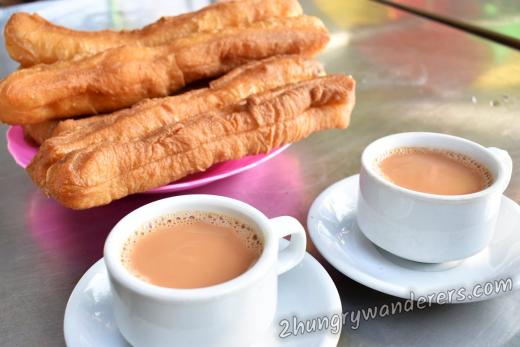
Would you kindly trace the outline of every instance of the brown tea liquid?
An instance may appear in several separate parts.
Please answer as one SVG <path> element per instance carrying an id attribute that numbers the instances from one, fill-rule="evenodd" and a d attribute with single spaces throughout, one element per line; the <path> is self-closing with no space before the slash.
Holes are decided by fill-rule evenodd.
<path id="1" fill-rule="evenodd" d="M 261 254 L 263 247 L 259 234 L 249 226 L 229 216 L 207 212 L 187 212 L 163 217 L 153 222 L 145 228 L 137 231 L 127 240 L 122 253 L 122 262 L 136 276 L 148 282 L 162 287 L 179 288 L 200 288 L 214 285 L 228 281 L 238 276 L 246 271 L 254 264 Z"/>
<path id="2" fill-rule="evenodd" d="M 448 151 L 416 147 L 403 147 L 391 151 L 377 161 L 380 172 L 389 180 L 399 186 L 415 191 L 443 195 L 458 195 L 474 193 L 489 187 L 492 183 L 492 175 L 486 167 L 469 157 L 462 154 Z"/>

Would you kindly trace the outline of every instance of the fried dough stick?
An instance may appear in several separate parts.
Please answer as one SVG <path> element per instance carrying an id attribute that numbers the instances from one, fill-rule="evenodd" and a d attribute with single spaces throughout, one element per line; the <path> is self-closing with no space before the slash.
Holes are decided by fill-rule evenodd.
<path id="1" fill-rule="evenodd" d="M 142 102 L 129 109 L 124 109 L 109 115 L 99 116 L 93 121 L 88 118 L 77 120 L 69 120 L 61 122 L 68 130 L 64 130 L 63 134 L 55 136 L 44 142 L 36 156 L 27 169 L 33 180 L 39 186 L 44 186 L 48 168 L 67 154 L 73 151 L 104 142 L 126 142 L 136 139 L 142 139 L 163 127 L 208 111 L 217 110 L 241 100 L 253 94 L 265 92 L 285 85 L 317 77 L 324 74 L 323 68 L 319 62 L 299 56 L 292 55 L 271 57 L 261 61 L 256 61 L 239 67 L 218 79 L 210 82 L 209 87 L 170 97 L 153 99 Z"/>
<path id="2" fill-rule="evenodd" d="M 324 71 L 320 63 L 314 60 L 307 59 L 296 55 L 280 55 L 246 64 L 234 69 L 227 74 L 209 83 L 209 90 L 217 90 L 225 88 L 231 83 L 246 92 L 249 87 L 252 93 L 257 93 L 265 89 L 275 88 L 281 85 L 323 75 Z M 41 123 L 29 124 L 23 126 L 25 136 L 29 137 L 32 141 L 39 145 L 51 137 L 56 137 L 71 132 L 70 137 L 66 137 L 61 140 L 56 140 L 57 144 L 65 142 L 72 147 L 76 147 L 71 142 L 79 138 L 88 142 L 89 137 L 83 139 L 83 136 L 101 128 L 109 127 L 121 116 L 127 117 L 143 110 L 147 112 L 148 108 L 143 105 L 130 112 L 126 109 L 117 111 L 112 114 L 92 116 L 75 119 L 45 121 Z M 101 135 L 112 140 L 117 140 L 125 138 L 127 133 L 111 133 Z M 157 104 L 147 99 L 141 102 L 149 107 L 160 106 L 162 101 L 166 102 L 170 99 L 158 100 Z M 93 123 L 97 124 L 91 127 L 88 133 L 84 133 L 81 129 Z M 170 102 L 181 102 L 173 97 Z M 123 127 L 115 131 L 125 131 Z M 241 90 L 237 90 L 237 96 L 240 95 Z M 257 83 L 253 79 L 258 79 Z M 240 86 L 241 82 L 245 85 Z"/>
<path id="3" fill-rule="evenodd" d="M 171 17 L 164 17 L 154 23 L 137 30 L 123 31 L 104 30 L 100 31 L 79 31 L 52 24 L 38 15 L 20 12 L 12 15 L 6 24 L 4 31 L 6 47 L 11 57 L 26 67 L 41 63 L 48 64 L 63 60 L 69 60 L 79 56 L 92 55 L 113 48 L 125 45 L 142 46 L 153 46 L 166 44 L 174 40 L 197 32 L 221 30 L 226 27 L 239 26 L 273 17 L 292 17 L 302 15 L 302 10 L 297 0 L 242 0 L 217 3 L 204 8 L 198 11 Z"/>
<path id="4" fill-rule="evenodd" d="M 303 139 L 315 131 L 331 128 L 344 128 L 348 126 L 351 112 L 354 102 L 354 80 L 342 74 L 313 79 L 282 87 L 274 91 L 250 97 L 240 103 L 168 126 L 144 139 L 125 143 L 104 143 L 73 152 L 49 168 L 45 191 L 65 206 L 76 209 L 83 209 L 106 204 L 122 197 L 166 184 L 196 172 L 204 171 L 212 165 L 227 160 L 238 159 L 244 156 L 265 153 L 274 148 Z"/>
<path id="5" fill-rule="evenodd" d="M 39 145 L 40 145 L 47 139 L 53 136 L 60 121 L 52 120 L 44 122 L 41 123 L 29 124 L 22 126 L 25 138 L 27 138 Z"/>
<path id="6" fill-rule="evenodd" d="M 91 123 L 95 122 L 104 117 L 104 115 L 81 117 L 76 119 L 58 120 L 51 120 L 38 123 L 22 125 L 24 136 L 38 145 L 40 145 L 48 139 L 54 136 L 56 136 L 80 127 L 86 126 Z"/>
<path id="7" fill-rule="evenodd" d="M 52 119 L 64 118 L 88 114 L 105 113 L 130 106 L 145 98 L 166 96 L 193 81 L 220 75 L 248 61 L 261 59 L 278 54 L 301 54 L 305 56 L 313 56 L 325 46 L 328 41 L 328 33 L 320 20 L 313 17 L 302 16 L 293 18 L 275 19 L 259 22 L 240 28 L 230 28 L 214 33 L 200 33 L 185 37 L 163 46 L 134 48 L 127 46 L 112 49 L 80 60 L 59 62 L 49 65 L 39 65 L 14 72 L 0 83 L 0 121 L 12 124 L 24 124 L 37 123 Z"/>

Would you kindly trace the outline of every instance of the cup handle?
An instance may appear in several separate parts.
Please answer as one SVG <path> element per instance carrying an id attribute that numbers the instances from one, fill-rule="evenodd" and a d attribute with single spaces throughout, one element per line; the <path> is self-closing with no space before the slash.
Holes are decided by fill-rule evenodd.
<path id="1" fill-rule="evenodd" d="M 511 157 L 507 151 L 499 148 L 493 147 L 488 147 L 487 149 L 492 155 L 496 157 L 503 167 L 505 171 L 505 175 L 507 178 L 507 185 L 511 179 L 513 166 L 513 162 Z"/>
<path id="2" fill-rule="evenodd" d="M 279 252 L 278 262 L 277 266 L 279 275 L 284 273 L 296 266 L 302 261 L 306 251 L 306 235 L 303 227 L 297 219 L 287 216 L 283 216 L 270 219 L 270 222 L 275 233 L 280 239 L 291 234 L 291 239 L 289 244 L 286 248 Z"/>

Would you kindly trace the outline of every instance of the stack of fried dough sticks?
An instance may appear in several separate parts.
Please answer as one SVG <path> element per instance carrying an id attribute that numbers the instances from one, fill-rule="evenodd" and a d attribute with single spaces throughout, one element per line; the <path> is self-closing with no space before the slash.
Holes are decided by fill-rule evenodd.
<path id="1" fill-rule="evenodd" d="M 145 191 L 177 180 L 193 173 L 203 171 L 216 163 L 270 151 L 274 148 L 298 141 L 319 130 L 347 127 L 354 104 L 354 79 L 342 74 L 326 75 L 322 66 L 312 58 L 325 47 L 329 39 L 327 31 L 320 19 L 304 15 L 297 0 L 237 0 L 217 3 L 195 12 L 164 18 L 139 30 L 82 32 L 54 25 L 35 14 L 15 13 L 7 23 L 4 31 L 6 46 L 10 56 L 21 64 L 21 68 L 0 81 L 0 120 L 6 123 L 22 125 L 27 136 L 41 146 L 27 170 L 36 185 L 65 206 L 75 209 L 83 209 L 102 205 L 131 194 Z M 195 89 L 189 85 L 197 81 L 208 81 L 204 87 Z"/>

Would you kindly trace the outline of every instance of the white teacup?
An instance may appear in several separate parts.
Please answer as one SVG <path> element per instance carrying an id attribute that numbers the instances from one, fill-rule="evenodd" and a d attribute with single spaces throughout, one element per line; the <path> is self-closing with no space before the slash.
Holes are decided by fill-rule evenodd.
<path id="1" fill-rule="evenodd" d="M 360 175 L 360 187 L 357 211 L 357 222 L 364 235 L 379 247 L 402 258 L 425 263 L 438 263 L 463 259 L 475 254 L 484 249 L 491 240 L 499 212 L 502 195 L 510 181 L 512 170 L 512 159 L 506 151 L 496 148 L 486 148 L 474 142 L 458 137 L 437 133 L 411 132 L 391 135 L 378 139 L 367 146 L 362 155 L 362 163 Z M 384 178 L 375 164 L 376 160 L 389 151 L 400 147 L 422 147 L 447 150 L 460 153 L 476 160 L 488 168 L 493 176 L 493 183 L 488 187 L 476 193 L 461 195 L 438 195 L 413 191 L 399 186 Z"/>
<path id="2" fill-rule="evenodd" d="M 113 298 L 113 309 L 118 327 L 123 336 L 134 346 L 226 346 L 248 346 L 260 337 L 270 325 L 275 315 L 277 302 L 277 284 L 278 276 L 296 266 L 304 257 L 306 246 L 305 228 L 293 217 L 279 217 L 270 219 L 253 207 L 237 200 L 213 195 L 187 195 L 163 199 L 146 205 L 125 216 L 112 230 L 107 239 L 104 248 L 104 258 L 108 272 Z M 228 215 L 245 222 L 255 229 L 263 240 L 263 250 L 257 262 L 243 274 L 229 281 L 209 287 L 192 289 L 176 289 L 161 287 L 148 283 L 138 278 L 128 271 L 121 261 L 121 254 L 123 245 L 129 236 L 142 225 L 158 217 L 181 211 L 208 211 Z M 282 251 L 278 249 L 279 239 L 288 235 L 292 235 L 289 246 Z"/>

